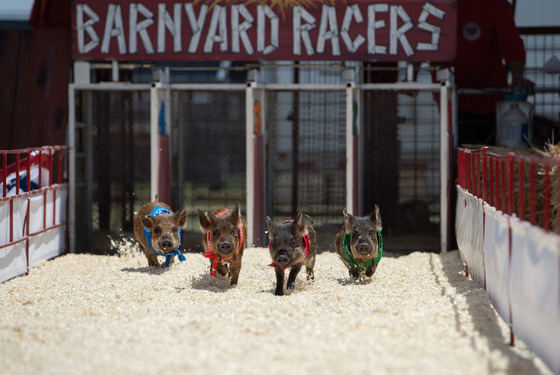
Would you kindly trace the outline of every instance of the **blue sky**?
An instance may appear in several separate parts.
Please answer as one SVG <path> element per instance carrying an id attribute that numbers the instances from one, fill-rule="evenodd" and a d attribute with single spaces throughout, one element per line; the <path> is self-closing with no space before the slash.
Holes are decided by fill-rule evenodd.
<path id="1" fill-rule="evenodd" d="M 515 16 L 516 20 L 516 24 L 520 27 L 525 26 L 560 26 L 560 1 L 556 0 L 517 0 L 516 5 L 516 12 Z"/>
<path id="2" fill-rule="evenodd" d="M 0 20 L 21 21 L 28 21 L 29 17 L 34 0 L 0 0 Z"/>

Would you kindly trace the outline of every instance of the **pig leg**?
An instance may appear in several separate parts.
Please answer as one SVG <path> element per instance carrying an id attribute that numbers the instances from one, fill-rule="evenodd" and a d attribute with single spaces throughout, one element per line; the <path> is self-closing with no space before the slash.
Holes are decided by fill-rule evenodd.
<path id="1" fill-rule="evenodd" d="M 313 268 L 310 268 L 306 267 L 307 279 L 308 280 L 314 280 L 314 275 Z"/>
<path id="2" fill-rule="evenodd" d="M 355 267 L 350 267 L 349 270 L 349 274 L 352 278 L 356 280 L 359 279 L 360 273 L 360 272 L 359 268 Z"/>
<path id="3" fill-rule="evenodd" d="M 231 286 L 236 286 L 238 282 L 238 279 L 241 267 L 241 260 L 240 258 L 237 262 L 233 263 L 230 266 L 231 280 Z"/>
<path id="4" fill-rule="evenodd" d="M 311 257 L 310 257 L 308 261 L 305 266 L 306 266 L 307 280 L 314 280 L 314 274 L 313 270 L 315 261 L 315 256 Z"/>
<path id="5" fill-rule="evenodd" d="M 284 279 L 284 271 L 281 267 L 277 267 L 275 268 L 277 284 L 276 285 L 275 295 L 280 296 L 284 295 L 283 287 Z"/>
<path id="6" fill-rule="evenodd" d="M 295 280 L 302 267 L 302 263 L 300 263 L 295 266 L 292 267 L 289 274 L 287 284 L 287 290 L 292 291 L 294 290 L 295 284 Z"/>
<path id="7" fill-rule="evenodd" d="M 160 264 L 157 258 L 157 255 L 150 250 L 149 249 L 147 250 L 142 246 L 146 257 L 148 261 L 148 265 L 152 267 L 160 267 Z"/>
<path id="8" fill-rule="evenodd" d="M 227 264 L 226 264 L 219 262 L 217 265 L 217 273 L 222 276 L 227 276 L 229 271 L 228 272 L 228 268 Z"/>
<path id="9" fill-rule="evenodd" d="M 378 265 L 373 262 L 372 266 L 368 266 L 366 270 L 366 276 L 369 277 L 373 276 L 374 272 L 375 273 L 377 266 Z"/>

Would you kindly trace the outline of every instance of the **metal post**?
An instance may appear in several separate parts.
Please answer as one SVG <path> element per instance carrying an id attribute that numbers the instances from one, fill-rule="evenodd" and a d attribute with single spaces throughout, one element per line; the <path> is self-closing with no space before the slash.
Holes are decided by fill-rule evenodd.
<path id="1" fill-rule="evenodd" d="M 253 136 L 254 120 L 253 113 L 254 91 L 257 82 L 248 82 L 246 88 L 246 199 L 247 233 L 246 246 L 249 247 L 254 243 L 254 238 L 255 234 L 253 229 L 255 221 L 254 208 L 255 210 L 254 195 L 254 159 Z"/>
<path id="2" fill-rule="evenodd" d="M 440 173 L 441 177 L 440 184 L 440 226 L 441 252 L 444 253 L 448 251 L 449 242 L 448 239 L 448 218 L 450 193 L 449 168 L 449 111 L 448 88 L 448 81 L 443 81 L 441 85 L 440 94 Z"/>
<path id="3" fill-rule="evenodd" d="M 94 195 L 93 189 L 94 185 L 94 154 L 93 131 L 93 115 L 92 111 L 93 105 L 92 91 L 79 91 L 83 99 L 83 106 L 85 126 L 85 181 L 83 207 L 83 212 L 86 219 L 86 224 L 84 229 L 86 242 L 92 241 L 93 235 L 92 214 Z"/>
<path id="4" fill-rule="evenodd" d="M 150 116 L 151 121 L 150 132 L 150 182 L 151 180 L 150 189 L 151 201 L 154 201 L 158 190 L 158 165 L 159 161 L 158 142 L 158 123 L 159 105 L 157 84 L 153 83 L 150 92 L 150 101 L 151 105 Z"/>
<path id="5" fill-rule="evenodd" d="M 357 195 L 357 187 L 355 184 L 355 177 L 357 177 L 357 168 L 355 155 L 358 151 L 355 142 L 355 138 L 353 130 L 354 120 L 354 111 L 353 104 L 354 100 L 353 96 L 354 86 L 354 82 L 348 82 L 346 89 L 346 208 L 355 215 L 359 214 L 358 210 L 359 210 Z"/>
<path id="6" fill-rule="evenodd" d="M 253 120 L 252 140 L 253 139 L 252 147 L 254 148 L 254 177 L 253 181 L 254 185 L 254 194 L 253 199 L 254 203 L 253 230 L 253 240 L 252 245 L 261 247 L 265 245 L 265 193 L 266 189 L 265 174 L 266 156 L 264 151 L 265 147 L 266 118 L 265 114 L 266 112 L 264 90 L 262 89 L 253 90 L 253 111 L 249 114 Z"/>
<path id="7" fill-rule="evenodd" d="M 69 84 L 68 91 L 68 106 L 69 110 L 68 119 L 68 135 L 69 157 L 69 174 L 68 178 L 69 182 L 68 213 L 68 228 L 69 252 L 74 253 L 75 251 L 75 236 L 76 232 L 75 225 L 75 207 L 76 187 L 75 172 L 76 172 L 75 153 L 75 92 L 73 84 Z"/>

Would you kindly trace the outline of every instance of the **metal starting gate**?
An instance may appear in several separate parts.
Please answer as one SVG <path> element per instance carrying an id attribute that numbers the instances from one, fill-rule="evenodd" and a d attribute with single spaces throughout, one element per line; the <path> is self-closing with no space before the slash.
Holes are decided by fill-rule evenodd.
<path id="1" fill-rule="evenodd" d="M 185 206 L 190 211 L 184 237 L 186 251 L 201 243 L 196 208 L 208 211 L 240 203 L 247 220 L 249 246 L 264 246 L 266 239 L 264 223 L 267 215 L 279 220 L 289 218 L 299 210 L 313 216 L 316 226 L 328 228 L 328 235 L 317 234 L 326 251 L 332 244 L 332 234 L 340 228 L 343 208 L 357 215 L 368 215 L 372 201 L 380 206 L 388 238 L 406 237 L 420 227 L 420 237 L 432 239 L 428 249 L 448 249 L 448 199 L 450 190 L 449 157 L 453 146 L 451 118 L 454 90 L 446 75 L 437 84 L 413 81 L 412 66 L 408 66 L 400 83 L 360 83 L 360 68 L 337 65 L 330 67 L 331 78 L 320 83 L 310 74 L 318 67 L 294 68 L 288 78 L 267 67 L 247 70 L 245 83 L 175 83 L 169 67 L 155 69 L 151 83 L 120 82 L 123 67 L 115 63 L 111 66 L 112 82 L 90 82 L 91 63 L 75 62 L 75 83 L 69 86 L 69 131 L 70 163 L 69 240 L 71 252 L 86 246 L 108 249 L 107 238 L 131 233 L 134 215 L 142 204 L 158 196 L 176 209 Z M 423 226 L 410 221 L 409 214 L 423 220 Z M 439 94 L 439 103 L 434 102 L 433 93 Z M 396 139 L 394 146 L 386 140 Z"/>

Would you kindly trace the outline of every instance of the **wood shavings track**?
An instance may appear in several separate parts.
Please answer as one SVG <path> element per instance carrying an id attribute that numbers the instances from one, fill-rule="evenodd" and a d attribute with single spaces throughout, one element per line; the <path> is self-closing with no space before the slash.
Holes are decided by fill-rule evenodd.
<path id="1" fill-rule="evenodd" d="M 149 269 L 144 256 L 123 248 L 121 256 L 67 255 L 41 264 L 28 275 L 0 284 L 0 367 L 2 374 L 281 374 L 548 374 L 548 369 L 522 345 L 513 348 L 509 346 L 509 331 L 489 303 L 485 291 L 472 281 L 464 278 L 457 251 L 441 255 L 417 252 L 398 257 L 384 256 L 372 281 L 351 282 L 346 269 L 334 253 L 323 252 L 317 256 L 314 282 L 307 282 L 302 271 L 291 295 L 279 297 L 273 295 L 275 280 L 267 249 L 251 247 L 245 251 L 239 285 L 229 289 L 227 279 L 208 276 L 209 261 L 199 254 L 188 253 L 186 262 L 176 262 L 169 270 Z"/>

